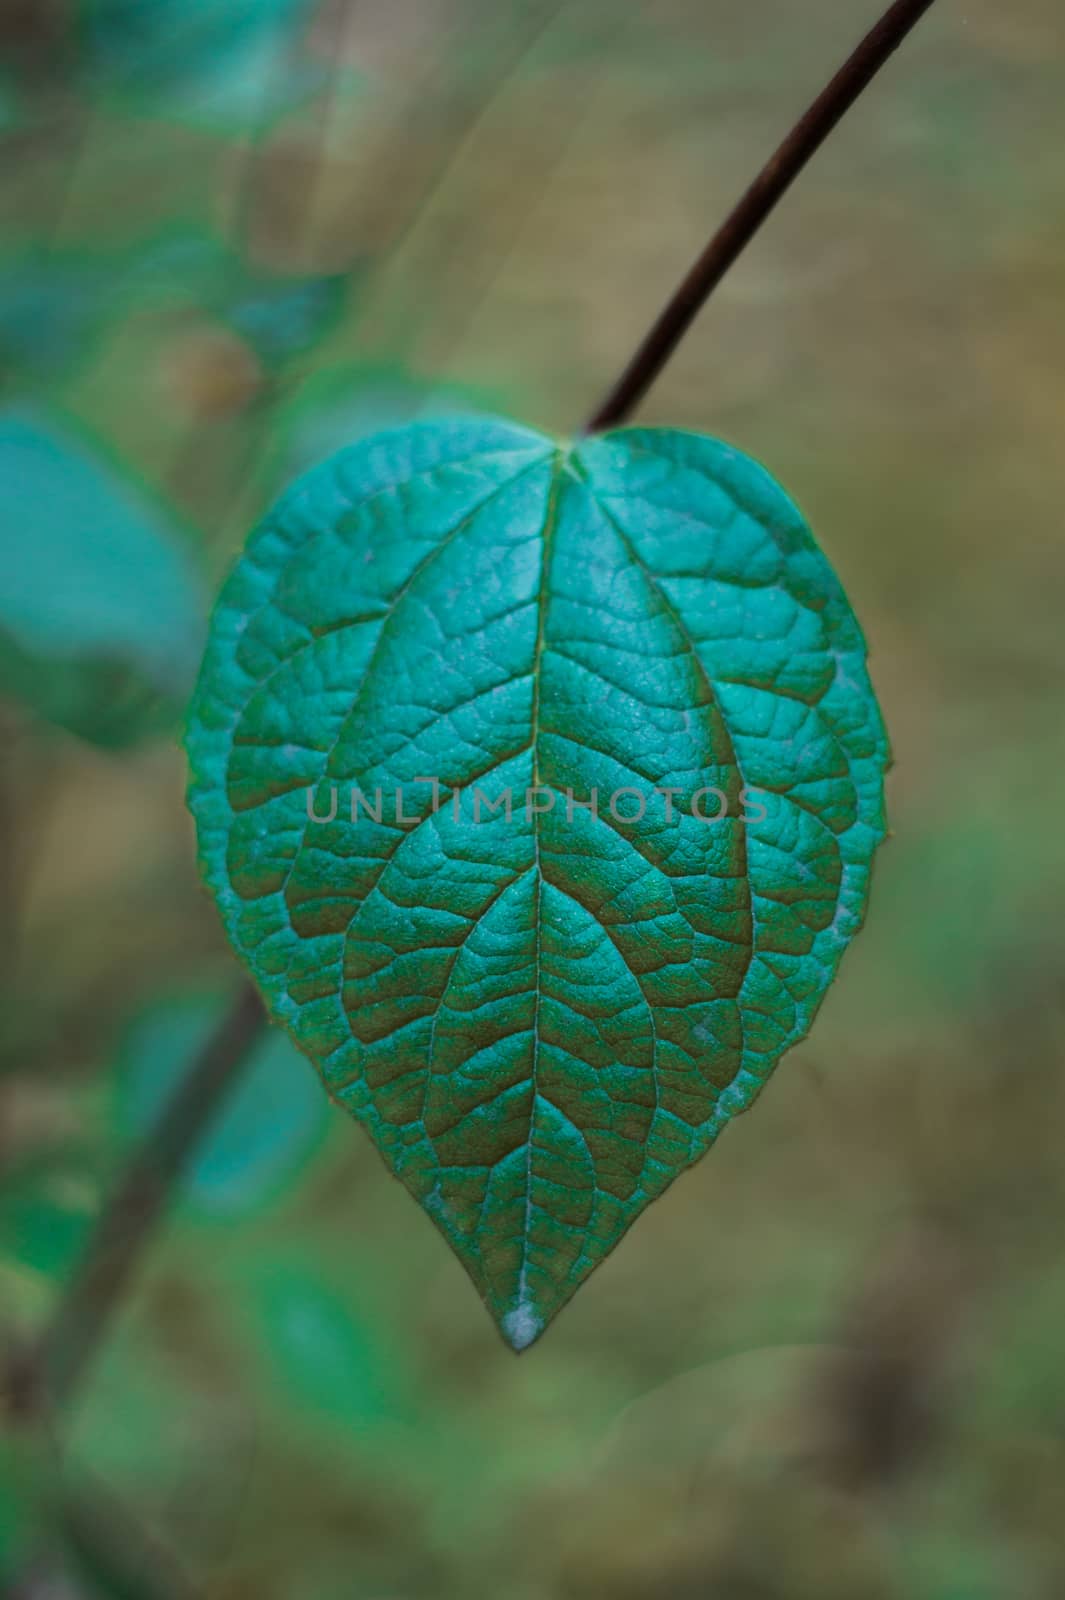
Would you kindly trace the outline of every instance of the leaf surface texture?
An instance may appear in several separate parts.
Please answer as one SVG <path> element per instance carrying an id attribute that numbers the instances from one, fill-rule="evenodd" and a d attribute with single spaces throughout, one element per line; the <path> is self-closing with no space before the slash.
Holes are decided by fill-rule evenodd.
<path id="1" fill-rule="evenodd" d="M 345 450 L 295 485 L 252 537 L 219 599 L 187 737 L 202 864 L 232 940 L 282 1023 L 452 1244 L 510 1344 L 527 1346 L 638 1216 L 757 1094 L 783 1052 L 805 1035 L 864 912 L 872 856 L 882 836 L 886 738 L 866 671 L 864 641 L 840 585 L 793 504 L 758 464 L 717 440 L 666 429 L 626 429 L 568 447 L 512 424 L 485 418 L 409 425 Z"/>

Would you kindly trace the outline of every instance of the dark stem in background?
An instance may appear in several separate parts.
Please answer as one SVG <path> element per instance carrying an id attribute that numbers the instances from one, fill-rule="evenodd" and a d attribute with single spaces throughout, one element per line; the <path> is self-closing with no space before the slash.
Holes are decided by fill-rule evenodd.
<path id="1" fill-rule="evenodd" d="M 934 0 L 896 0 L 863 40 L 793 128 L 708 243 L 653 324 L 624 371 L 584 427 L 587 434 L 602 431 L 624 421 L 642 401 L 719 282 L 764 223 L 800 172 L 926 11 Z"/>
<path id="2" fill-rule="evenodd" d="M 121 1304 L 123 1296 L 167 1204 L 172 1187 L 238 1077 L 240 1067 L 266 1024 L 265 1012 L 253 986 L 246 982 L 238 989 L 228 1013 L 190 1068 L 158 1123 L 133 1158 L 91 1234 L 82 1263 L 60 1299 L 26 1377 L 40 1389 L 39 1401 L 65 1404 L 72 1398 Z M 790 133 L 714 236 L 654 323 L 621 376 L 586 425 L 586 432 L 600 431 L 625 419 L 645 396 L 712 291 L 772 211 L 800 171 L 934 0 L 896 0 Z"/>
<path id="3" fill-rule="evenodd" d="M 69 1403 L 121 1304 L 124 1293 L 162 1215 L 175 1182 L 236 1081 L 240 1067 L 260 1035 L 267 1019 L 255 988 L 246 982 L 237 992 L 228 1011 L 192 1062 L 157 1124 L 132 1159 L 98 1219 L 80 1265 L 61 1296 L 42 1339 L 35 1363 L 44 1401 L 60 1405 Z"/>

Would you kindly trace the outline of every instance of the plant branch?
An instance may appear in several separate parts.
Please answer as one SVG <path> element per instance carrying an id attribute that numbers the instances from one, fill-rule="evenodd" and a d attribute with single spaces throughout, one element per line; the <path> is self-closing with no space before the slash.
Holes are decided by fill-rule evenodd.
<path id="1" fill-rule="evenodd" d="M 804 167 L 930 6 L 934 0 L 895 0 L 789 133 L 712 237 L 667 303 L 613 387 L 584 427 L 587 433 L 602 431 L 627 419 L 644 398 L 718 283 L 757 233 Z"/>
<path id="2" fill-rule="evenodd" d="M 266 1024 L 265 1012 L 253 984 L 245 981 L 237 991 L 228 1010 L 187 1071 L 156 1124 L 134 1156 L 96 1222 L 80 1264 L 60 1298 L 35 1354 L 34 1367 L 43 1400 L 59 1405 L 69 1403 L 104 1338 L 166 1206 L 176 1180 L 237 1079 L 239 1069 Z"/>

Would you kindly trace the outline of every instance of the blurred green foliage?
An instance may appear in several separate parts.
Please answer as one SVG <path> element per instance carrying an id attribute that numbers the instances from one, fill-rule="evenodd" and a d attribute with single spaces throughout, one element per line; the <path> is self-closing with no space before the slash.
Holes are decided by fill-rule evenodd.
<path id="1" fill-rule="evenodd" d="M 305 1060 L 281 1034 L 270 1033 L 252 1054 L 237 1083 L 183 1173 L 178 1193 L 205 1216 L 229 1218 L 259 1207 L 296 1175 L 324 1134 L 329 1103 Z M 224 1007 L 224 1002 L 194 998 L 158 1006 L 131 1026 L 121 1053 L 115 1123 L 130 1141 L 147 1134 L 164 1110 L 190 1062 L 204 1046 Z"/>
<path id="2" fill-rule="evenodd" d="M 130 105 L 233 133 L 286 111 L 323 80 L 325 64 L 308 59 L 298 51 L 298 34 L 309 18 L 310 0 L 203 0 L 82 0 L 74 42 L 78 61 L 95 87 L 126 97 Z"/>
<path id="3" fill-rule="evenodd" d="M 121 741 L 139 709 L 150 715 L 153 700 L 169 700 L 172 711 L 183 703 L 195 678 L 204 606 L 192 562 L 165 515 L 54 421 L 11 409 L 0 413 L 0 522 L 9 533 L 0 547 L 0 677 L 14 697 L 64 727 L 104 743 Z"/>
<path id="4" fill-rule="evenodd" d="M 718 292 L 645 406 L 643 418 L 716 432 L 765 460 L 810 516 L 863 621 L 897 759 L 869 917 L 813 1035 L 706 1163 L 653 1207 L 540 1345 L 517 1361 L 494 1336 L 461 1272 L 358 1134 L 335 1117 L 255 1206 L 210 1221 L 188 1188 L 75 1411 L 61 1460 L 8 1433 L 0 1466 L 0 1549 L 10 1566 L 66 1569 L 67 1594 L 120 1593 L 113 1545 L 163 1547 L 145 1566 L 164 1595 L 174 1561 L 208 1600 L 662 1600 L 877 1600 L 1054 1600 L 1065 1584 L 1065 1391 L 1058 1358 L 1065 1310 L 1061 955 L 1065 541 L 1061 540 L 1065 244 L 1058 169 L 1065 130 L 1065 49 L 1058 0 L 940 0 Z M 98 520 L 52 524 L 25 480 L 3 473 L 0 626 L 25 574 L 62 650 L 2 660 L 5 752 L 0 788 L 0 1324 L 12 1337 L 40 1326 L 135 1132 L 123 1091 L 138 1031 L 176 996 L 224 996 L 235 967 L 198 885 L 174 741 L 120 695 L 194 658 L 201 606 L 280 482 L 348 435 L 431 405 L 485 406 L 564 433 L 586 413 L 721 212 L 880 4 L 775 0 L 572 0 L 550 14 L 531 0 L 390 0 L 390 5 L 8 1 L 0 10 L 0 383 L 4 418 L 35 429 L 124 511 L 104 519 L 144 556 L 83 569 L 85 609 L 57 625 L 50 582 Z M 116 668 L 95 606 L 124 607 L 148 570 Z M 179 593 L 188 642 L 168 632 Z M 163 1050 L 145 1081 L 163 1093 Z"/>

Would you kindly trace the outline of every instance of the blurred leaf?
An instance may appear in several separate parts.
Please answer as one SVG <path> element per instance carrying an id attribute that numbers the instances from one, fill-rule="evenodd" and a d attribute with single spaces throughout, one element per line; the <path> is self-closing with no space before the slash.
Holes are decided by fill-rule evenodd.
<path id="1" fill-rule="evenodd" d="M 13 366 L 48 378 L 65 370 L 87 351 L 107 312 L 109 292 L 112 281 L 106 269 L 81 257 L 42 257 L 35 251 L 0 263 L 0 367 Z"/>
<path id="2" fill-rule="evenodd" d="M 305 476 L 252 536 L 217 605 L 187 738 L 202 869 L 230 936 L 268 1002 L 456 1252 L 509 1344 L 528 1347 L 646 1207 L 754 1100 L 783 1052 L 805 1036 L 864 913 L 872 856 L 884 833 L 883 780 L 888 743 L 865 667 L 864 640 L 840 585 L 797 509 L 757 463 L 718 440 L 671 430 L 623 430 L 568 446 L 496 418 L 425 422 L 373 436 Z M 572 804 L 609 803 L 612 820 Z M 359 815 L 356 787 L 378 811 Z"/>
<path id="3" fill-rule="evenodd" d="M 351 274 L 296 276 L 264 271 L 254 266 L 213 233 L 181 232 L 155 238 L 125 263 L 124 286 L 142 302 L 153 300 L 170 311 L 191 309 L 224 323 L 252 346 L 263 363 L 271 367 L 306 352 L 329 331 L 341 314 L 352 282 Z"/>
<path id="4" fill-rule="evenodd" d="M 271 1029 L 252 1056 L 181 1179 L 181 1193 L 201 1215 L 233 1217 L 247 1214 L 271 1199 L 296 1176 L 324 1136 L 330 1117 L 329 1103 L 307 1062 L 280 1031 Z M 165 1004 L 140 1019 L 128 1032 L 120 1058 L 117 1109 L 118 1123 L 128 1137 L 139 1137 L 151 1128 L 192 1059 L 208 1037 L 224 1006 L 215 1000 L 203 998 Z"/>
<path id="5" fill-rule="evenodd" d="M 301 53 L 301 37 L 313 10 L 313 0 L 84 0 L 82 16 L 82 40 L 88 64 L 106 86 L 118 90 L 155 115 L 162 114 L 225 133 L 261 125 L 295 105 L 323 81 L 326 67 Z"/>
<path id="6" fill-rule="evenodd" d="M 262 127 L 308 98 L 328 80 L 327 68 L 323 63 L 295 58 L 291 40 L 279 30 L 235 41 L 225 51 L 204 64 L 194 81 L 184 85 L 172 114 L 193 125 L 225 132 Z"/>
<path id="7" fill-rule="evenodd" d="M 5 1173 L 3 1197 L 0 1207 L 0 1245 L 10 1258 L 49 1278 L 61 1277 L 77 1260 L 92 1219 L 92 1213 L 84 1197 L 74 1192 L 64 1173 L 56 1170 L 51 1163 Z"/>
<path id="8" fill-rule="evenodd" d="M 346 274 L 305 278 L 261 278 L 248 284 L 242 295 L 228 307 L 227 318 L 232 327 L 249 341 L 267 364 L 281 362 L 310 348 L 323 334 L 342 309 L 348 281 Z"/>
<path id="9" fill-rule="evenodd" d="M 126 279 L 128 287 L 136 294 L 183 300 L 188 297 L 199 300 L 229 267 L 234 258 L 220 238 L 212 232 L 178 227 L 166 230 L 144 241 L 127 264 Z"/>
<path id="10" fill-rule="evenodd" d="M 344 1274 L 342 1290 L 329 1284 L 337 1266 L 313 1255 L 307 1260 L 280 1260 L 273 1256 L 260 1259 L 253 1273 L 246 1306 L 253 1320 L 252 1344 L 266 1353 L 286 1401 L 342 1428 L 395 1421 L 404 1408 L 402 1397 L 408 1377 L 402 1354 L 403 1342 L 381 1314 L 375 1297 L 360 1298 L 358 1275 Z"/>
<path id="11" fill-rule="evenodd" d="M 0 661 L 0 687 L 51 720 L 100 743 L 124 742 L 172 715 L 190 687 L 202 633 L 200 586 L 178 535 L 162 512 L 73 434 L 51 418 L 11 409 L 0 414 Z"/>

